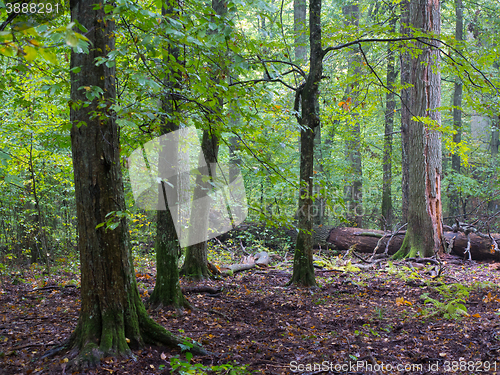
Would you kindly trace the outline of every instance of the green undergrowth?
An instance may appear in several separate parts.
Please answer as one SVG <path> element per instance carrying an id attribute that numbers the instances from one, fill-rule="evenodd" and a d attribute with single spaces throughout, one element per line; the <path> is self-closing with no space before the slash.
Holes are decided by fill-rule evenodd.
<path id="1" fill-rule="evenodd" d="M 187 375 L 203 375 L 207 374 L 230 375 L 240 375 L 249 374 L 248 365 L 239 365 L 236 363 L 230 363 L 219 365 L 204 365 L 200 363 L 193 363 L 193 354 L 189 351 L 193 345 L 187 341 L 179 345 L 184 353 L 185 352 L 184 358 L 179 355 L 173 356 L 170 360 L 170 364 L 172 368 L 172 374 Z M 159 370 L 163 370 L 166 366 L 161 365 Z"/>

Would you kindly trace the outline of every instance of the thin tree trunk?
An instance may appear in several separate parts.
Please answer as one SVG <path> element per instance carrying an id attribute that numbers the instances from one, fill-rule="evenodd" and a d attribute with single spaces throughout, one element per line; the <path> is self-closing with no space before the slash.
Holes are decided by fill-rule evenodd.
<path id="1" fill-rule="evenodd" d="M 382 209 L 381 207 L 382 216 L 381 229 L 391 229 L 393 216 L 392 199 L 392 149 L 394 118 L 394 114 L 396 106 L 394 90 L 396 77 L 395 64 L 395 54 L 389 42 L 387 49 L 387 81 L 386 85 L 389 90 L 386 95 L 385 126 L 384 148 L 383 159 L 383 178 Z M 390 20 L 391 31 L 395 31 L 396 17 L 392 17 Z"/>
<path id="2" fill-rule="evenodd" d="M 179 309 L 184 307 L 188 308 L 189 304 L 181 290 L 179 281 L 178 260 L 180 252 L 179 240 L 170 210 L 178 207 L 171 204 L 169 209 L 165 201 L 165 210 L 157 210 L 157 230 L 155 242 L 157 277 L 154 290 L 148 302 L 152 307 L 169 306 Z M 180 129 L 177 122 L 179 115 L 173 93 L 180 88 L 181 72 L 174 68 L 164 82 L 168 88 L 161 103 L 164 114 L 160 128 L 160 136 Z M 173 162 L 179 160 L 178 149 L 169 142 L 166 142 L 159 155 L 158 166 L 159 175 L 162 179 L 174 174 L 176 181 L 171 182 L 173 186 L 178 186 L 181 182 L 176 173 L 169 173 Z M 180 50 L 177 45 L 169 43 L 166 53 L 167 58 L 164 62 L 164 66 L 169 66 L 171 60 L 180 65 Z M 178 19 L 179 15 L 178 10 L 179 6 L 176 0 L 169 0 L 168 9 L 163 6 L 161 14 L 169 19 Z M 159 187 L 159 197 L 166 197 L 167 184 L 162 183 Z M 178 191 L 182 195 L 182 187 Z"/>
<path id="3" fill-rule="evenodd" d="M 409 125 L 409 145 L 408 154 L 410 167 L 409 184 L 408 229 L 402 247 L 394 257 L 408 256 L 412 257 L 417 256 L 427 257 L 444 251 L 442 217 L 441 186 L 441 134 L 433 128 L 440 126 L 441 118 L 438 109 L 440 105 L 441 86 L 439 68 L 439 45 L 434 41 L 429 41 L 433 48 L 418 42 L 414 45 L 422 52 L 411 59 L 410 74 L 410 80 L 412 87 L 410 93 L 410 110 L 413 117 Z M 439 35 L 440 30 L 440 11 L 439 0 L 420 0 L 410 3 L 410 17 L 413 28 Z"/>
<path id="4" fill-rule="evenodd" d="M 35 227 L 34 234 L 35 237 L 34 242 L 34 248 L 31 249 L 31 262 L 35 263 L 39 261 L 46 261 L 46 271 L 50 274 L 50 264 L 49 262 L 47 242 L 45 232 L 43 216 L 41 211 L 41 207 L 38 188 L 33 161 L 33 135 L 31 135 L 29 158 L 29 170 L 32 182 L 30 191 L 31 190 L 35 204 L 35 208 L 36 214 L 33 218 Z"/>
<path id="5" fill-rule="evenodd" d="M 453 141 L 456 146 L 461 142 L 462 128 L 462 112 L 461 108 L 462 104 L 462 83 L 459 77 L 455 77 L 453 100 L 453 126 L 455 133 L 453 136 Z M 458 216 L 460 213 L 460 195 L 457 187 L 454 181 L 455 179 L 453 175 L 449 187 L 450 192 L 449 201 L 449 212 L 448 216 Z M 456 18 L 455 39 L 459 42 L 463 40 L 463 9 L 462 0 L 455 0 L 456 12 Z M 460 174 L 460 168 L 461 162 L 459 152 L 452 153 L 452 171 L 454 175 Z"/>
<path id="6" fill-rule="evenodd" d="M 408 86 L 410 82 L 410 55 L 408 51 L 404 51 L 400 57 L 400 65 L 401 69 L 400 78 L 403 89 L 401 91 L 401 118 L 402 172 L 402 222 L 404 223 L 408 222 L 409 187 L 409 162 L 408 158 L 409 136 L 409 126 L 411 115 L 409 107 L 410 105 L 410 89 Z M 409 27 L 410 17 L 409 11 L 410 9 L 410 0 L 402 0 L 400 6 L 401 10 L 400 27 L 400 33 L 404 36 L 410 36 L 411 32 Z"/>
<path id="7" fill-rule="evenodd" d="M 500 143 L 500 137 L 499 139 L 500 132 L 499 130 L 500 122 L 497 118 L 496 127 L 492 132 L 492 134 L 490 146 L 492 158 L 495 159 L 498 155 Z"/>
<path id="8" fill-rule="evenodd" d="M 295 44 L 294 49 L 295 55 L 295 59 L 298 64 L 302 64 L 305 63 L 307 52 L 307 43 L 306 10 L 306 0 L 294 0 L 294 26 Z"/>
<path id="9" fill-rule="evenodd" d="M 211 276 L 211 272 L 208 265 L 206 236 L 202 235 L 208 233 L 208 228 L 210 208 L 209 204 L 198 205 L 194 203 L 196 199 L 205 195 L 207 191 L 212 190 L 211 180 L 215 178 L 215 169 L 212 171 L 209 166 L 217 161 L 218 149 L 218 137 L 214 134 L 210 134 L 208 130 L 204 130 L 202 141 L 202 154 L 200 154 L 200 160 L 199 165 L 203 164 L 202 159 L 206 160 L 208 167 L 209 179 L 204 178 L 204 176 L 200 174 L 196 176 L 196 183 L 193 196 L 193 204 L 198 206 L 192 208 L 191 213 L 189 232 L 189 236 L 190 240 L 195 237 L 203 240 L 187 247 L 185 258 L 181 271 L 182 275 L 196 280 L 200 280 Z"/>
<path id="10" fill-rule="evenodd" d="M 347 132 L 346 149 L 347 159 L 349 167 L 349 183 L 345 188 L 345 199 L 347 206 L 347 218 L 357 226 L 362 227 L 363 212 L 362 205 L 362 170 L 361 141 L 361 135 L 359 122 L 356 114 L 353 114 Z M 361 61 L 361 56 L 358 46 L 349 48 L 348 55 L 348 73 L 349 77 L 354 77 L 354 82 L 346 88 L 345 100 L 350 102 L 349 107 L 357 107 L 358 103 L 357 99 L 358 93 L 358 81 L 360 73 Z M 343 7 L 343 13 L 346 19 L 345 22 L 346 26 L 359 26 L 359 7 L 357 2 L 353 2 Z"/>
<path id="11" fill-rule="evenodd" d="M 298 212 L 299 230 L 296 243 L 292 278 L 289 282 L 305 286 L 316 286 L 313 266 L 312 227 L 312 217 L 311 212 L 314 175 L 314 132 L 316 127 L 320 126 L 320 120 L 317 105 L 318 86 L 321 80 L 323 68 L 322 63 L 323 56 L 321 32 L 321 0 L 310 0 L 309 7 L 310 49 L 310 69 L 304 85 L 299 88 L 296 94 L 295 110 L 298 110 L 300 100 L 301 114 L 298 118 L 300 125 L 302 125 L 301 136 L 300 181 L 299 207 Z"/>
<path id="12" fill-rule="evenodd" d="M 194 198 L 203 196 L 207 191 L 212 189 L 211 181 L 214 177 L 215 169 L 212 171 L 210 167 L 217 162 L 219 145 L 219 140 L 213 128 L 203 130 L 202 146 L 201 147 L 204 155 L 200 155 L 200 161 L 199 165 L 202 165 L 202 157 L 208 166 L 209 180 L 204 180 L 202 175 L 197 175 L 194 194 Z M 200 280 L 211 276 L 207 256 L 207 239 L 186 247 L 186 253 L 184 262 L 181 270 L 181 274 L 195 280 Z M 210 209 L 209 205 L 203 205 L 196 208 L 192 208 L 191 213 L 189 233 L 190 238 L 197 237 L 208 232 L 209 215 Z M 227 11 L 227 4 L 226 0 L 212 0 L 212 8 L 218 16 L 224 15 Z M 223 108 L 223 101 L 221 97 L 218 100 L 218 108 L 214 108 L 217 113 L 216 117 L 221 115 Z M 216 76 L 218 69 L 214 69 L 215 73 L 213 79 L 215 85 L 219 82 Z"/>

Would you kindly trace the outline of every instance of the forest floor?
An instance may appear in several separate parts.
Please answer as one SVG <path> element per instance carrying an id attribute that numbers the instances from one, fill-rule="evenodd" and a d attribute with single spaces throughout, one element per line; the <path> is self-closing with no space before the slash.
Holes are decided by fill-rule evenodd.
<path id="1" fill-rule="evenodd" d="M 105 358 L 100 367 L 85 374 L 247 374 L 251 373 L 274 374 L 436 374 L 500 374 L 500 263 L 469 263 L 447 256 L 440 277 L 432 279 L 430 265 L 423 268 L 409 267 L 409 263 L 381 263 L 381 269 L 360 272 L 350 266 L 331 271 L 317 269 L 318 288 L 308 289 L 285 286 L 291 276 L 291 263 L 246 271 L 219 280 L 207 281 L 201 284 L 224 288 L 220 294 L 191 294 L 187 297 L 196 308 L 180 315 L 175 311 L 150 311 L 151 316 L 170 331 L 198 341 L 213 355 L 186 360 L 186 353 L 179 350 L 150 346 L 135 352 L 136 359 Z M 0 292 L 0 374 L 65 374 L 67 362 L 64 353 L 52 358 L 40 359 L 41 355 L 68 337 L 76 325 L 79 309 L 78 274 L 62 268 L 49 277 L 33 266 L 29 271 L 11 273 L 1 279 Z M 155 281 L 154 261 L 135 266 L 138 283 L 145 300 Z M 200 285 L 183 281 L 182 286 Z"/>

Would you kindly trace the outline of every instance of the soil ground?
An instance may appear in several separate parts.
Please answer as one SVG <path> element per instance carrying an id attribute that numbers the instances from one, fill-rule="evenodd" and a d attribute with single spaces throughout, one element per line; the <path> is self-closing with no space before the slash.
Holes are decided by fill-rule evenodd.
<path id="1" fill-rule="evenodd" d="M 406 262 L 395 264 L 381 263 L 380 269 L 367 271 L 317 270 L 318 288 L 308 289 L 284 286 L 291 277 L 291 265 L 249 270 L 223 279 L 198 283 L 182 282 L 182 286 L 207 285 L 224 288 L 220 294 L 191 294 L 187 296 L 195 308 L 181 314 L 172 310 L 150 311 L 151 316 L 170 331 L 201 342 L 213 355 L 193 358 L 189 364 L 179 350 L 150 346 L 135 352 L 136 359 L 105 358 L 100 367 L 84 372 L 88 374 L 178 374 L 180 369 L 172 370 L 171 359 L 178 355 L 185 371 L 199 367 L 198 374 L 211 373 L 210 366 L 230 364 L 230 368 L 216 373 L 236 373 L 289 374 L 295 372 L 305 374 L 500 374 L 500 292 L 498 285 L 500 274 L 498 263 L 469 263 L 447 256 L 440 276 L 432 280 L 430 265 L 423 268 L 410 267 Z M 40 359 L 41 355 L 68 337 L 76 325 L 79 308 L 79 288 L 68 285 L 78 284 L 78 275 L 65 271 L 43 280 L 32 269 L 21 276 L 12 275 L 3 278 L 0 288 L 0 374 L 67 374 L 64 353 L 52 358 Z M 145 301 L 155 282 L 153 267 L 136 269 L 140 288 Z M 434 300 L 425 304 L 424 293 Z"/>

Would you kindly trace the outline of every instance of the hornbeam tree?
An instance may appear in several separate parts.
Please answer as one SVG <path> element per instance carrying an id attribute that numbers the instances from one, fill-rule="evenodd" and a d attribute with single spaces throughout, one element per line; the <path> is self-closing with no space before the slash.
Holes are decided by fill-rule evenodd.
<path id="1" fill-rule="evenodd" d="M 290 283 L 306 286 L 316 286 L 313 266 L 312 224 L 314 156 L 314 147 L 315 129 L 321 125 L 317 105 L 318 88 L 322 77 L 324 52 L 322 48 L 321 23 L 321 0 L 310 0 L 309 7 L 310 51 L 310 69 L 305 82 L 296 92 L 295 111 L 300 113 L 298 120 L 301 126 L 300 186 L 298 216 L 299 233 L 297 237 L 294 257 L 293 274 Z"/>
<path id="2" fill-rule="evenodd" d="M 140 298 L 136 283 L 128 236 L 128 227 L 125 218 L 116 215 L 116 228 L 112 230 L 98 224 L 106 222 L 106 214 L 125 210 L 124 193 L 120 162 L 118 129 L 112 109 L 116 96 L 115 81 L 115 68 L 102 64 L 96 65 L 96 59 L 105 59 L 108 53 L 114 50 L 115 23 L 104 11 L 102 6 L 95 9 L 94 1 L 82 0 L 72 5 L 72 20 L 77 22 L 88 30 L 86 35 L 89 40 L 88 53 L 71 52 L 71 101 L 70 118 L 72 122 L 71 136 L 78 223 L 78 247 L 81 265 L 81 309 L 77 326 L 70 338 L 57 350 L 68 349 L 74 366 L 79 367 L 93 366 L 106 356 L 130 356 L 131 349 L 141 347 L 147 343 L 174 346 L 184 342 L 182 338 L 174 336 L 150 318 Z M 195 343 L 191 351 L 195 353 L 204 353 L 203 349 Z"/>
<path id="3" fill-rule="evenodd" d="M 207 278 L 212 275 L 212 266 L 208 260 L 208 249 L 207 240 L 186 247 L 186 252 L 185 259 L 181 269 L 181 274 L 195 280 L 199 280 Z M 209 130 L 204 128 L 201 147 L 204 155 L 200 155 L 200 165 L 202 165 L 202 159 L 205 159 L 208 166 L 217 163 L 220 139 L 211 125 Z M 189 236 L 193 236 L 198 237 L 197 233 L 208 233 L 209 213 L 211 207 L 204 205 L 194 208 L 197 204 L 194 200 L 190 221 Z M 205 192 L 211 190 L 213 185 L 212 181 L 215 177 L 209 169 L 209 175 L 210 179 L 206 180 L 202 175 L 197 175 L 195 189 L 193 195 L 196 197 L 204 196 Z M 217 16 L 212 18 L 213 21 L 222 19 L 227 12 L 227 0 L 212 0 L 212 8 Z M 219 96 L 213 109 L 215 113 L 215 122 L 221 121 L 220 116 L 223 109 L 223 99 Z M 216 73 L 212 79 L 215 86 L 220 83 L 217 75 L 222 73 L 223 68 L 213 68 Z M 211 31 L 212 34 L 222 31 L 222 28 L 215 31 Z M 219 60 L 225 62 L 225 56 Z"/>
<path id="4" fill-rule="evenodd" d="M 406 256 L 420 256 L 424 257 L 433 256 L 444 249 L 442 218 L 441 185 L 441 171 L 442 167 L 441 150 L 441 135 L 437 129 L 441 122 L 441 117 L 438 109 L 440 105 L 441 88 L 439 68 L 439 42 L 434 39 L 421 40 L 414 42 L 414 50 L 419 54 L 410 60 L 409 79 L 412 86 L 410 90 L 408 103 L 402 103 L 408 106 L 411 116 L 408 128 L 409 195 L 408 206 L 408 228 L 401 249 L 394 255 L 396 258 Z M 440 7 L 439 0 L 419 0 L 410 2 L 410 23 L 412 28 L 437 37 L 440 32 Z"/>
<path id="5" fill-rule="evenodd" d="M 177 234 L 170 210 L 166 209 L 157 211 L 157 231 L 155 241 L 156 263 L 157 271 L 155 287 L 149 301 L 150 307 L 170 306 L 179 309 L 191 307 L 189 303 L 182 293 L 179 280 L 178 259 L 181 251 Z M 179 129 L 178 122 L 177 104 L 173 95 L 175 91 L 180 89 L 181 72 L 175 67 L 180 65 L 180 47 L 174 43 L 169 42 L 165 52 L 164 65 L 171 61 L 175 62 L 164 82 L 165 92 L 161 103 L 164 114 L 160 128 L 161 135 L 174 131 Z M 159 171 L 163 176 L 172 175 L 167 173 L 172 161 L 178 159 L 178 152 L 174 146 L 159 153 L 160 159 L 158 165 Z M 180 7 L 177 0 L 167 0 L 162 9 L 163 16 L 170 21 L 178 19 Z M 159 185 L 159 197 L 163 197 L 163 189 L 168 188 L 165 183 Z"/>

